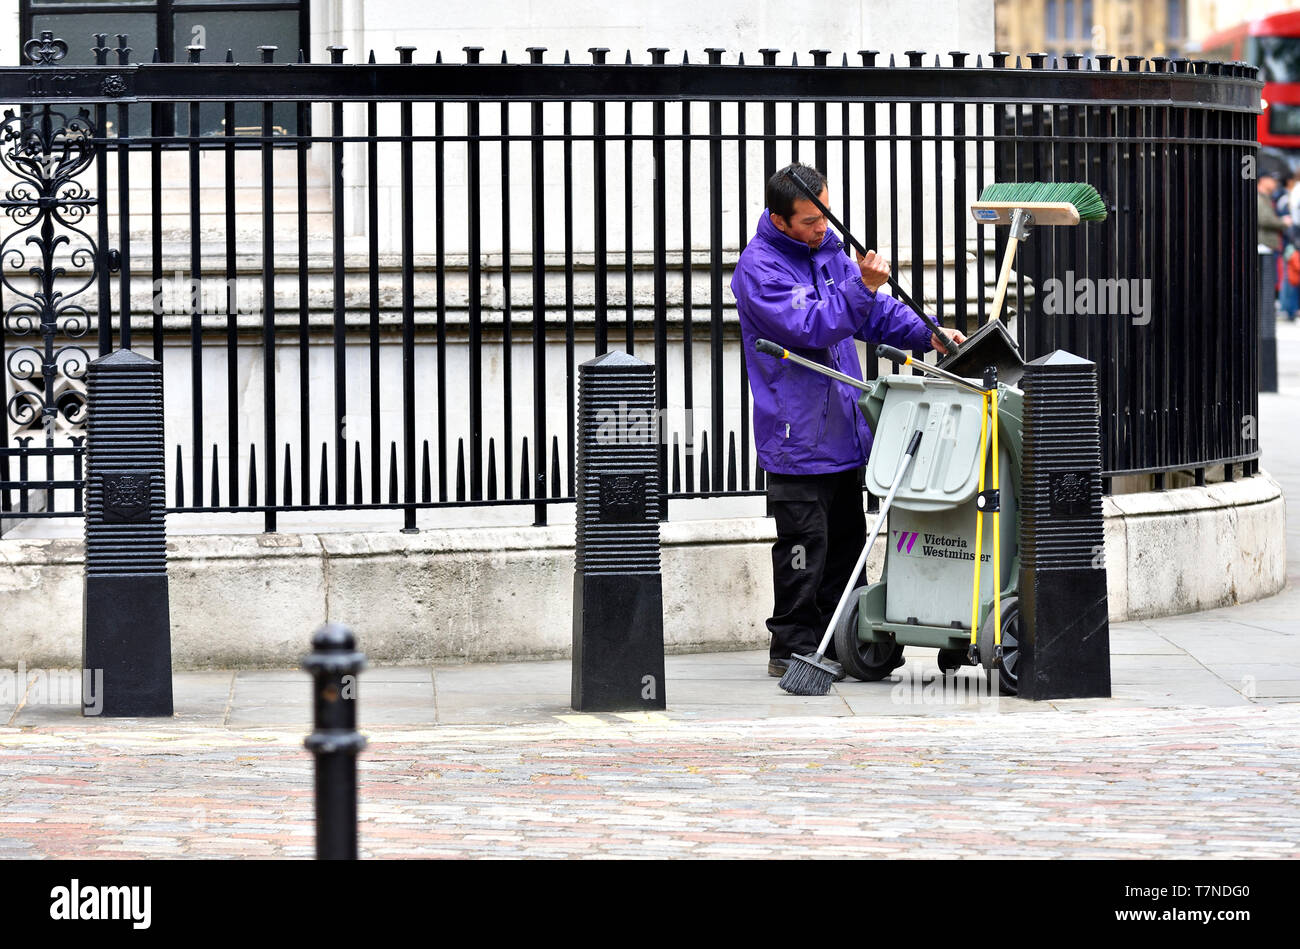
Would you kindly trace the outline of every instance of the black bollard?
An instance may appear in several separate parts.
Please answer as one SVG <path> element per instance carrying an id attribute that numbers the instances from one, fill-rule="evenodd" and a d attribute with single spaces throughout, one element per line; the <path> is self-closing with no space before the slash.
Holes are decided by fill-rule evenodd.
<path id="1" fill-rule="evenodd" d="M 1018 696 L 1028 699 L 1109 697 L 1111 693 L 1107 587 L 1101 489 L 1100 418 L 1095 364 L 1065 351 L 1056 351 L 1027 363 L 1020 385 L 1024 394 L 1019 552 L 1020 644 Z"/>
<path id="2" fill-rule="evenodd" d="M 365 666 L 365 655 L 355 650 L 355 639 L 350 629 L 342 624 L 326 623 L 312 637 L 313 652 L 303 659 L 301 667 L 313 676 L 314 729 L 304 742 L 315 757 L 316 839 L 317 860 L 356 860 L 358 852 L 356 757 L 366 745 L 366 739 L 357 732 L 357 675 Z"/>
<path id="3" fill-rule="evenodd" d="M 83 629 L 83 682 L 102 678 L 98 696 L 83 695 L 83 714 L 122 717 L 161 717 L 173 715 L 169 605 L 166 553 L 162 369 L 161 363 L 127 350 L 120 350 L 89 363 L 87 387 L 88 410 L 85 522 L 85 575 Z"/>
<path id="4" fill-rule="evenodd" d="M 654 367 L 624 352 L 610 352 L 579 366 L 579 439 L 577 459 L 576 561 L 573 612 L 572 707 L 580 711 L 621 711 L 665 708 L 662 582 L 660 571 L 658 445 Z"/>

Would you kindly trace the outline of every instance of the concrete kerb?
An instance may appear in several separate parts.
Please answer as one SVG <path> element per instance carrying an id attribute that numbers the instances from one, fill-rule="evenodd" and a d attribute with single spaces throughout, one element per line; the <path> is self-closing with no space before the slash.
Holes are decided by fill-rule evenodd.
<path id="1" fill-rule="evenodd" d="M 393 664 L 567 657 L 570 649 L 574 527 L 565 526 L 449 528 L 408 535 L 396 531 L 310 534 L 176 535 L 169 538 L 174 662 L 177 669 L 296 666 L 311 630 L 328 619 L 348 622 L 363 638 L 372 663 Z M 1188 612 L 1257 599 L 1279 591 L 1285 583 L 1285 508 L 1278 483 L 1264 474 L 1230 483 L 1105 499 L 1106 545 L 1111 621 Z M 666 646 L 673 653 L 761 648 L 766 645 L 774 526 L 769 518 L 747 517 L 669 522 L 661 526 Z M 9 607 L 0 618 L 0 663 L 75 667 L 80 661 L 83 567 L 80 539 L 0 539 L 0 591 Z M 878 576 L 882 554 L 878 549 L 868 566 L 868 577 Z"/>

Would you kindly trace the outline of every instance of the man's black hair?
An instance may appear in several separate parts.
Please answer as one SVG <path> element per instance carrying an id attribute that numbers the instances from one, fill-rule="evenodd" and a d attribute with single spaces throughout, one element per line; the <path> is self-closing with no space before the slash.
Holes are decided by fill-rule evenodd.
<path id="1" fill-rule="evenodd" d="M 793 213 L 796 200 L 806 200 L 806 195 L 792 178 L 794 173 L 819 196 L 826 183 L 825 175 L 812 166 L 796 162 L 777 171 L 767 182 L 765 198 L 769 212 L 779 215 L 788 222 Z"/>

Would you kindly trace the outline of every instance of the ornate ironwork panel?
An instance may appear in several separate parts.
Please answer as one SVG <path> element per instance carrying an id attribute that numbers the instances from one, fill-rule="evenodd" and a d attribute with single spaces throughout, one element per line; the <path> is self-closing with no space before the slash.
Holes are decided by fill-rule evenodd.
<path id="1" fill-rule="evenodd" d="M 80 342 L 89 330 L 92 315 L 81 297 L 95 282 L 98 265 L 97 245 L 82 225 L 98 200 L 79 178 L 93 163 L 95 127 L 88 110 L 46 104 L 5 110 L 0 126 L 0 163 L 9 181 L 0 200 L 5 235 L 0 240 L 0 274 L 5 304 L 3 322 L 7 384 L 5 411 L 6 438 L 20 447 L 6 444 L 0 457 L 0 479 L 5 509 L 36 513 L 25 495 L 32 488 L 46 496 L 45 512 L 54 513 L 54 490 L 73 487 L 80 505 L 78 482 L 66 480 L 73 471 L 61 472 L 65 480 L 56 482 L 56 457 L 68 454 L 66 446 L 56 446 L 56 435 L 66 435 L 75 454 L 81 452 L 86 412 L 85 376 L 90 355 Z M 23 48 L 34 65 L 53 65 L 66 54 L 67 45 L 47 31 Z M 46 459 L 44 480 L 28 478 L 25 462 L 19 482 L 11 481 L 10 458 L 28 459 L 41 453 Z M 44 453 L 29 445 L 37 431 L 44 434 Z M 18 504 L 13 504 L 9 488 L 17 488 L 24 496 Z M 79 480 L 80 457 L 73 462 Z"/>

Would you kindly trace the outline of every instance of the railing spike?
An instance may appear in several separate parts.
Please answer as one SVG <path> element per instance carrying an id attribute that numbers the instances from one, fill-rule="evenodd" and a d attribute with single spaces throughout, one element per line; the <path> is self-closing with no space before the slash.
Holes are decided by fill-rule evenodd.
<path id="1" fill-rule="evenodd" d="M 847 56 L 847 52 L 844 52 L 842 56 L 842 60 L 841 67 L 847 68 L 849 64 Z"/>
<path id="2" fill-rule="evenodd" d="M 290 446 L 286 443 L 284 447 L 284 469 L 283 492 L 283 504 L 286 506 L 292 506 L 292 476 Z"/>
<path id="3" fill-rule="evenodd" d="M 152 61 L 155 65 L 160 62 L 160 52 L 158 47 L 155 47 L 153 51 Z"/>
<path id="4" fill-rule="evenodd" d="M 742 66 L 745 65 L 744 59 L 744 55 L 743 51 L 739 53 L 738 61 L 738 65 Z"/>
<path id="5" fill-rule="evenodd" d="M 889 60 L 889 68 L 895 68 L 895 56 L 891 52 Z"/>
<path id="6" fill-rule="evenodd" d="M 184 506 L 184 486 L 183 463 L 183 455 L 181 447 L 178 443 L 176 449 L 176 507 L 180 508 Z"/>
<path id="7" fill-rule="evenodd" d="M 354 498 L 354 505 L 359 506 L 363 504 L 362 479 L 362 459 L 359 439 L 354 442 L 354 469 L 353 476 Z"/>
<path id="8" fill-rule="evenodd" d="M 441 51 L 436 51 L 435 58 L 435 64 L 442 64 L 442 56 Z"/>
<path id="9" fill-rule="evenodd" d="M 255 443 L 250 443 L 249 474 L 248 482 L 249 488 L 248 502 L 251 507 L 257 506 L 257 483 L 256 454 Z"/>
<path id="10" fill-rule="evenodd" d="M 426 438 L 423 442 L 421 492 L 421 498 L 422 502 L 428 503 L 432 501 L 432 496 L 430 462 L 430 452 L 429 443 Z"/>
<path id="11" fill-rule="evenodd" d="M 571 65 L 570 52 L 567 48 L 564 52 L 563 61 L 563 65 Z"/>
<path id="12" fill-rule="evenodd" d="M 792 54 L 792 61 L 791 63 L 792 67 L 798 67 L 797 52 Z"/>
<path id="13" fill-rule="evenodd" d="M 320 471 L 319 494 L 319 504 L 323 506 L 328 504 L 328 466 L 327 443 L 322 441 L 321 450 Z"/>
<path id="14" fill-rule="evenodd" d="M 626 54 L 625 61 L 625 65 L 632 65 L 633 61 L 632 60 L 630 49 L 628 49 Z"/>
<path id="15" fill-rule="evenodd" d="M 558 499 L 561 495 L 561 476 L 559 458 L 558 436 L 553 435 L 551 450 L 551 496 Z"/>
<path id="16" fill-rule="evenodd" d="M 304 49 L 300 47 L 298 50 L 298 57 L 297 62 L 300 64 L 306 64 L 308 61 L 305 54 Z"/>
<path id="17" fill-rule="evenodd" d="M 504 49 L 501 56 L 501 64 L 508 64 L 507 53 Z"/>
<path id="18" fill-rule="evenodd" d="M 397 474 L 397 467 L 398 461 L 395 441 L 391 441 L 390 446 L 389 469 L 389 495 L 388 502 L 391 504 L 397 502 L 398 483 Z"/>
<path id="19" fill-rule="evenodd" d="M 689 64 L 689 56 L 688 52 L 684 51 L 682 62 L 683 65 Z"/>
<path id="20" fill-rule="evenodd" d="M 228 48 L 226 53 L 225 62 L 229 64 L 234 64 L 235 62 L 232 48 Z"/>
<path id="21" fill-rule="evenodd" d="M 735 433 L 733 430 L 729 435 L 728 459 L 727 468 L 727 490 L 731 491 L 735 491 L 737 487 L 737 469 L 736 450 Z"/>
<path id="22" fill-rule="evenodd" d="M 701 439 L 700 470 L 700 489 L 701 493 L 707 493 L 710 489 L 710 471 L 708 447 L 708 432 L 703 432 Z"/>
<path id="23" fill-rule="evenodd" d="M 671 480 L 671 493 L 680 493 L 680 447 L 678 434 L 675 432 L 673 436 L 673 454 Z"/>
<path id="24" fill-rule="evenodd" d="M 456 498 L 459 503 L 465 501 L 466 486 L 464 442 L 463 438 L 459 438 L 457 449 L 456 482 Z M 494 447 L 490 438 L 489 453 L 489 500 L 495 500 L 495 456 Z"/>
<path id="25" fill-rule="evenodd" d="M 375 52 L 373 49 L 369 51 L 368 64 L 373 65 L 377 64 L 377 61 Z"/>
<path id="26" fill-rule="evenodd" d="M 520 480 L 520 498 L 526 500 L 531 498 L 530 490 L 528 440 L 527 436 L 524 436 L 522 446 Z"/>
<path id="27" fill-rule="evenodd" d="M 219 477 L 218 454 L 218 446 L 214 443 L 212 447 L 211 486 L 211 506 L 215 508 L 220 506 L 219 495 Z"/>
<path id="28" fill-rule="evenodd" d="M 488 459 L 487 492 L 487 500 L 497 500 L 497 482 L 495 445 L 494 438 L 489 438 Z"/>

